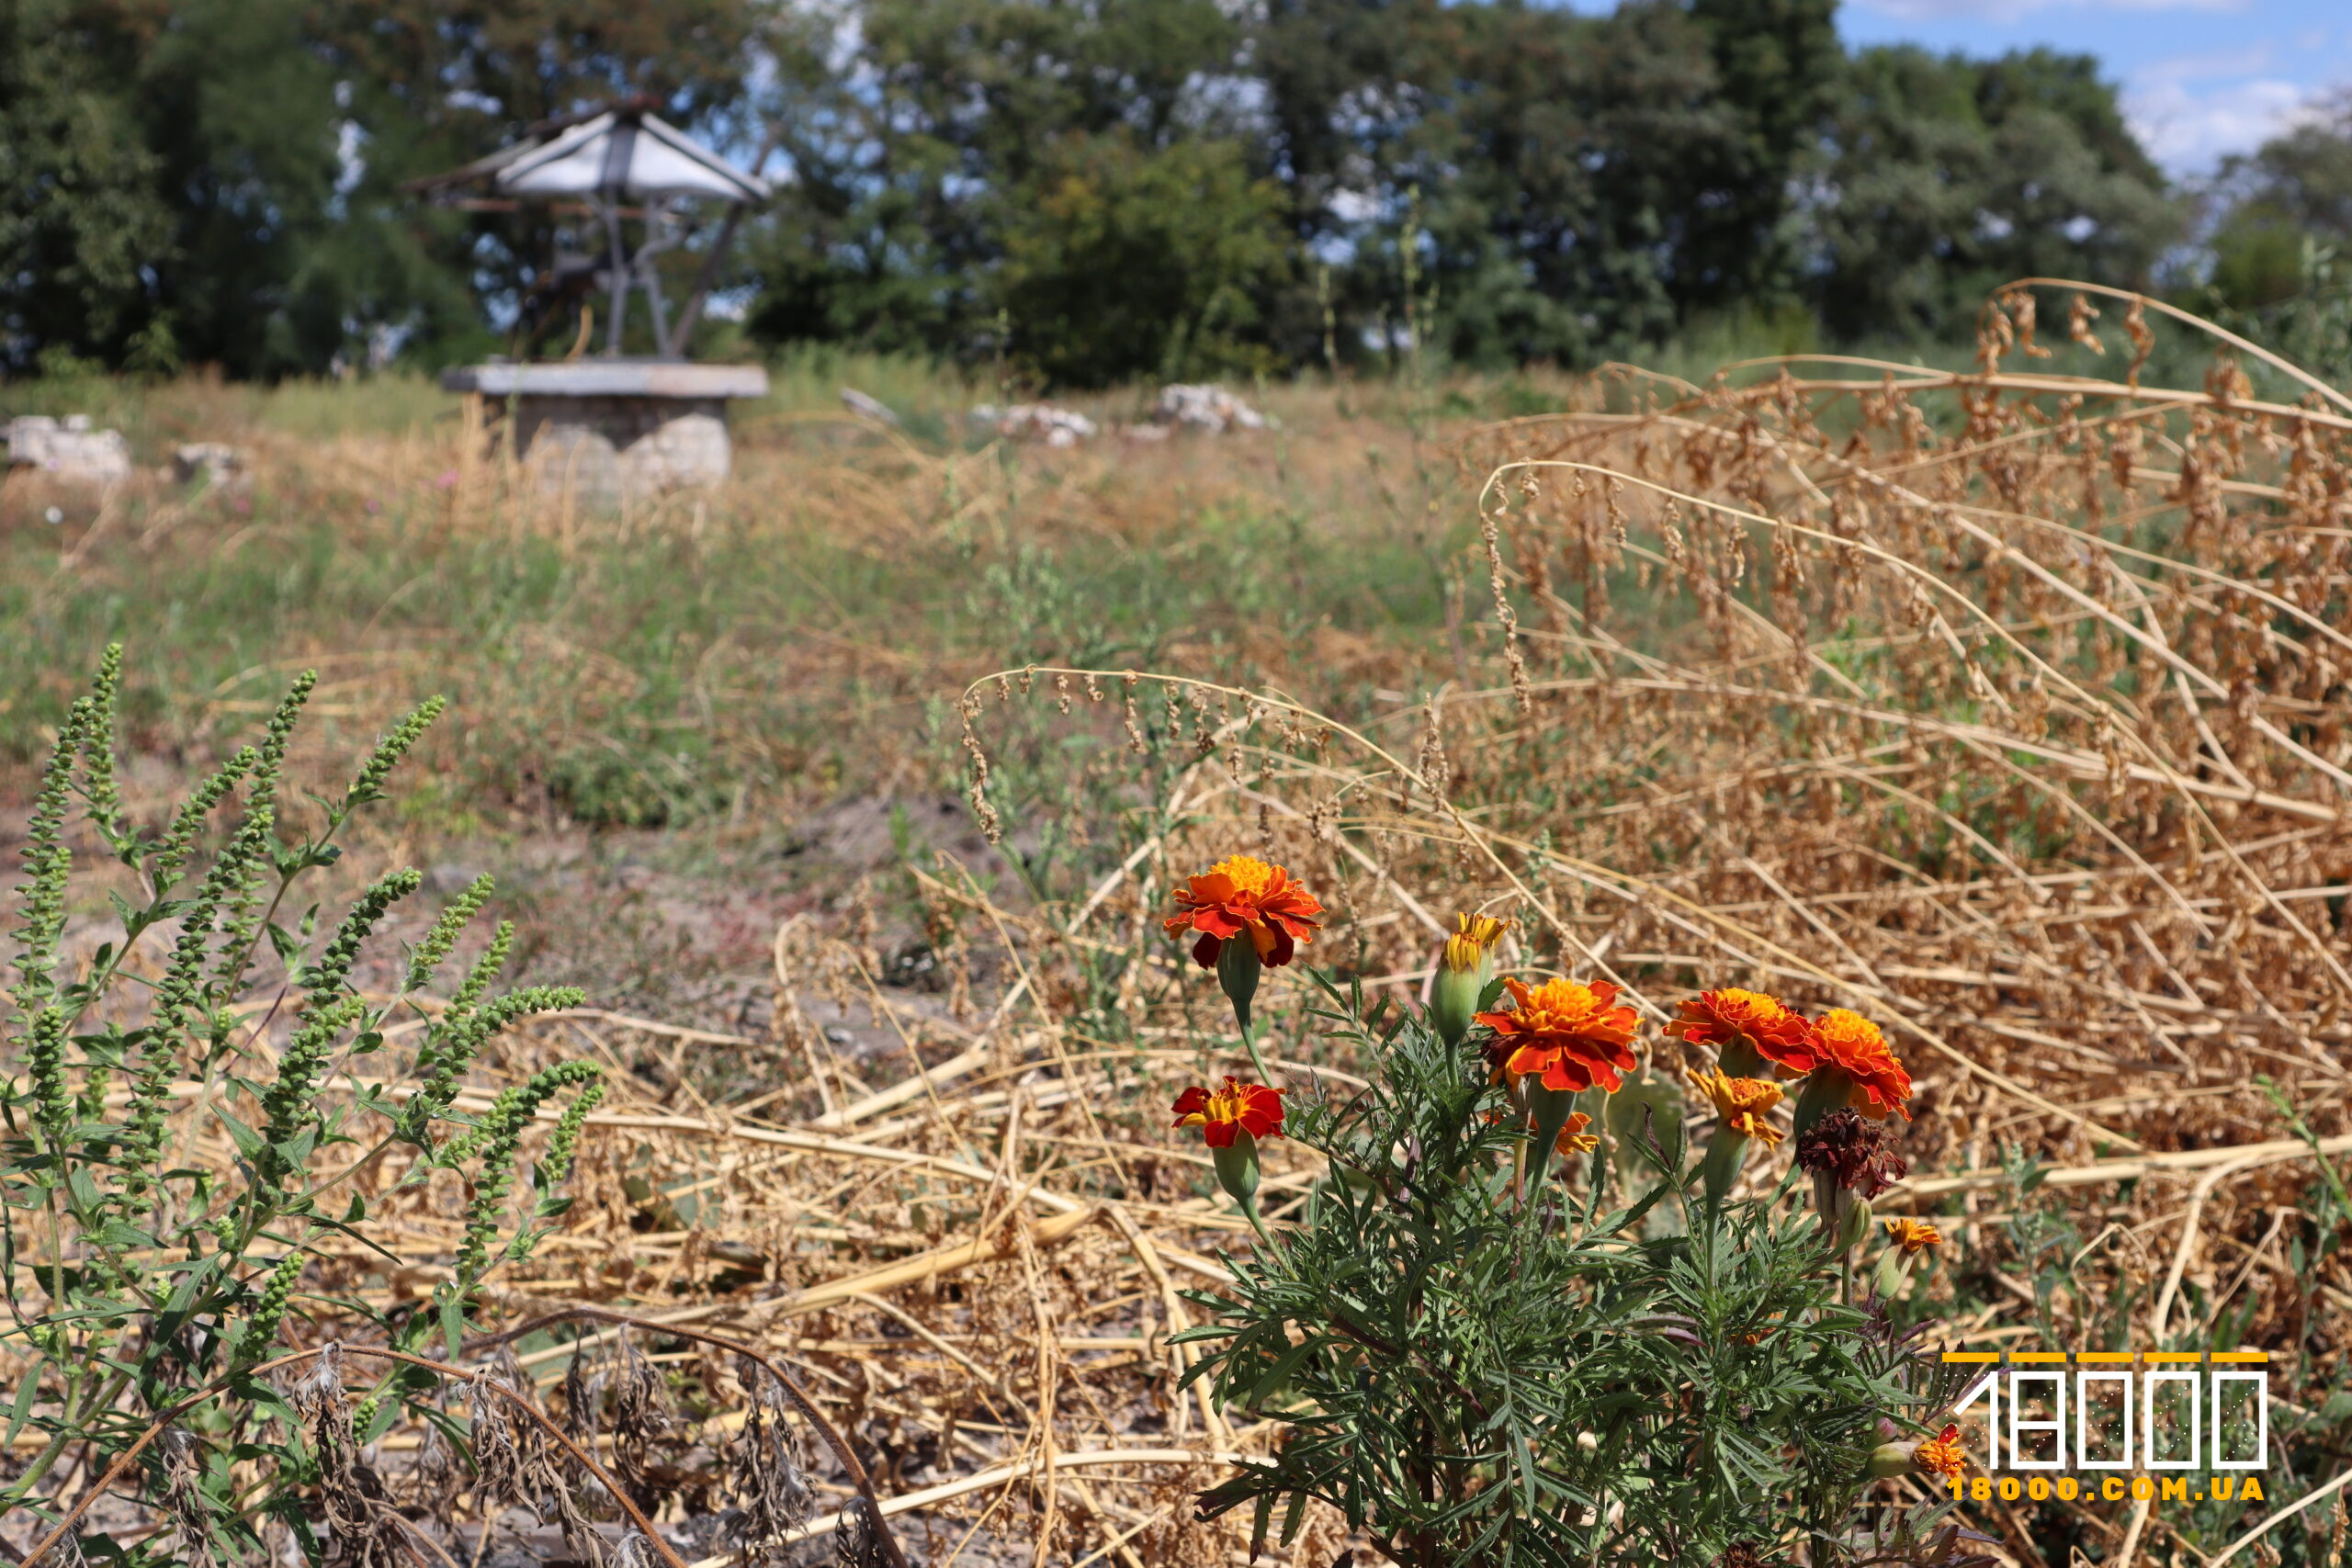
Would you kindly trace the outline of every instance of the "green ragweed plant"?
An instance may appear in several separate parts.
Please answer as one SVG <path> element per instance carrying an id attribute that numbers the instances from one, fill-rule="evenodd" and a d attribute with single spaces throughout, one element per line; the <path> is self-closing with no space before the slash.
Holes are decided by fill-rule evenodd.
<path id="1" fill-rule="evenodd" d="M 490 890 L 486 878 L 465 891 L 397 967 L 394 995 L 362 993 L 354 981 L 389 912 L 421 888 L 413 869 L 377 878 L 332 925 L 295 900 L 307 874 L 335 863 L 354 814 L 382 799 L 390 775 L 443 707 L 428 701 L 382 736 L 339 801 L 320 799 L 317 832 L 298 838 L 284 802 L 287 750 L 314 677 L 297 679 L 254 745 L 238 751 L 153 829 L 134 823 L 116 784 L 114 718 L 121 650 L 109 648 L 91 692 L 71 707 L 40 777 L 18 886 L 10 1055 L 18 1068 L 0 1103 L 0 1254 L 9 1310 L 0 1341 L 26 1368 L 6 1405 L 6 1441 L 34 1434 L 38 1451 L 0 1495 L 0 1516 L 31 1513 L 52 1562 L 81 1552 L 138 1562 L 251 1560 L 273 1520 L 314 1561 L 334 1544 L 353 1561 L 389 1561 L 395 1525 L 355 1452 L 440 1384 L 420 1350 L 454 1355 L 481 1286 L 502 1261 L 526 1257 L 570 1201 L 557 1192 L 599 1087 L 594 1067 L 562 1063 L 509 1089 L 479 1119 L 455 1104 L 466 1070 L 495 1033 L 527 1014 L 577 1004 L 580 992 L 550 987 L 492 995 L 512 933 L 503 926 L 444 1005 L 430 988 Z M 390 1367 L 370 1395 L 345 1408 L 337 1348 L 290 1354 L 283 1336 L 314 1252 L 329 1241 L 376 1250 L 361 1229 L 368 1205 L 346 1179 L 398 1144 L 412 1148 L 401 1185 L 458 1170 L 474 1191 L 454 1270 L 423 1311 L 385 1322 L 364 1374 Z M 69 1452 L 82 1479 L 130 1463 L 120 1478 L 170 1529 L 128 1549 L 97 1533 L 59 1540 L 71 1510 L 51 1490 Z M 121 867 L 109 896 L 123 934 L 67 963 L 79 803 L 87 833 Z M 565 1100 L 517 1229 L 512 1213 L 523 1134 L 544 1102 Z M 417 1043 L 404 1062 L 392 1050 L 396 1022 Z M 367 1318 L 361 1303 L 336 1300 L 337 1316 Z M 232 1169 L 201 1152 L 227 1140 Z M 256 1373 L 287 1361 L 287 1388 Z"/>
<path id="2" fill-rule="evenodd" d="M 1311 1502 L 1328 1503 L 1399 1564 L 1678 1565 L 1771 1562 L 1984 1564 L 1943 1498 L 1903 1506 L 1883 1484 L 1899 1472 L 1936 1471 L 1955 1452 L 1930 1426 L 1961 1390 L 1852 1280 L 1868 1207 L 1821 1205 L 1795 1159 L 1756 1197 L 1734 1196 L 1742 1168 L 1781 1150 L 1780 1075 L 1810 1079 L 1792 1103 L 1821 1107 L 1809 1134 L 1833 1195 L 1890 1180 L 1883 1131 L 1853 1104 L 1900 1110 L 1909 1086 L 1883 1047 L 1823 1053 L 1812 1023 L 1781 1009 L 1758 1050 L 1738 1005 L 1689 1004 L 1672 1032 L 1718 1051 L 1716 1065 L 1690 1076 L 1715 1124 L 1695 1160 L 1679 1121 L 1644 1114 L 1630 1130 L 1634 1158 L 1612 1161 L 1583 1105 L 1609 1100 L 1634 1067 L 1639 1020 L 1609 986 L 1556 978 L 1533 986 L 1479 974 L 1500 925 L 1464 919 L 1440 965 L 1429 1010 L 1400 1010 L 1310 970 L 1317 1018 L 1374 1066 L 1368 1088 L 1341 1099 L 1317 1084 L 1281 1089 L 1238 1079 L 1186 1092 L 1176 1112 L 1217 1151 L 1220 1182 L 1261 1228 L 1253 1255 L 1234 1259 L 1230 1294 L 1193 1293 L 1212 1321 L 1179 1337 L 1206 1348 L 1193 1371 L 1229 1412 L 1283 1424 L 1284 1439 L 1200 1498 L 1204 1517 L 1251 1508 L 1254 1549 L 1296 1537 Z M 1315 1149 L 1330 1163 L 1295 1224 L 1274 1228 L 1256 1213 L 1256 1145 L 1276 1134 Z M 1664 1207 L 1683 1220 L 1666 1235 L 1645 1223 Z M 1227 1176 L 1227 1149 L 1248 1147 L 1247 1171 Z M 1446 975 L 1484 980 L 1466 1002 Z"/>

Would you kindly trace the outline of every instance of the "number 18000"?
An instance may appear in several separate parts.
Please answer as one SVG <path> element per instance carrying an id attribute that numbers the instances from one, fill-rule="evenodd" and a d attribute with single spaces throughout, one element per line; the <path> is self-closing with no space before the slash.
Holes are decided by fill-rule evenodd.
<path id="1" fill-rule="evenodd" d="M 1984 1408 L 1988 1471 L 2255 1471 L 2267 1468 L 2267 1371 L 2186 1367 L 2176 1370 L 2090 1369 L 2007 1370 L 1990 1373 L 1952 1408 L 1955 1418 L 1967 1417 L 1981 1402 Z M 2071 1500 L 2080 1490 L 2071 1477 L 2058 1481 L 2058 1495 Z M 2007 1434 L 2001 1421 L 2004 1381 L 2007 1384 Z M 2037 1479 L 2028 1495 L 2043 1496 Z"/>

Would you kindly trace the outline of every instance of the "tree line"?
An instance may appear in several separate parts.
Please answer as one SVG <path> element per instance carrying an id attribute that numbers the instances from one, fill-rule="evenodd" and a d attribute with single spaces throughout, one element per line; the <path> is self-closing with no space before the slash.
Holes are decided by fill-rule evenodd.
<path id="1" fill-rule="evenodd" d="M 2038 51 L 1984 59 L 1839 43 L 1831 0 L 1626 0 L 1605 17 L 1507 0 L 0 0 L 0 362 L 21 371 L 55 354 L 139 370 L 211 363 L 239 377 L 313 373 L 390 344 L 429 362 L 496 349 L 555 238 L 555 215 L 431 208 L 401 184 L 481 155 L 536 122 L 611 96 L 653 95 L 670 119 L 739 156 L 773 145 L 780 195 L 741 231 L 715 333 L 836 343 L 994 363 L 1042 385 L 1099 385 L 1135 376 L 1246 375 L 1421 349 L 1465 365 L 1584 364 L 1659 342 L 1709 314 L 1809 312 L 1833 340 L 1918 339 L 1960 334 L 1988 286 L 2030 272 L 2149 287 L 2203 233 L 2211 284 L 2255 310 L 2304 292 L 2352 218 L 2352 118 L 2315 124 L 2229 169 L 2218 229 L 2139 146 L 2094 58 Z"/>

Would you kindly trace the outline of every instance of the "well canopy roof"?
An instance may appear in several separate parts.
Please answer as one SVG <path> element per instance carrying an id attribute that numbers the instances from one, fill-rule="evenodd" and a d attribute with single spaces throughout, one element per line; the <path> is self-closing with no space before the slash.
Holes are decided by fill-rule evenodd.
<path id="1" fill-rule="evenodd" d="M 504 196 L 638 200 L 688 195 L 747 203 L 765 200 L 772 192 L 768 182 L 741 170 L 634 101 L 534 127 L 523 141 L 454 171 L 416 183 L 420 188 L 436 191 L 480 182 Z"/>

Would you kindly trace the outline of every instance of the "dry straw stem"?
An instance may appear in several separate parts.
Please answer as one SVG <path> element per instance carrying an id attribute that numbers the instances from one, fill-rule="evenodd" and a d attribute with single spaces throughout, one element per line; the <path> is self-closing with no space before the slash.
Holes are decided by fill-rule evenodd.
<path id="1" fill-rule="evenodd" d="M 720 1348 L 752 1362 L 775 1380 L 800 1416 L 817 1429 L 866 1503 L 880 1516 L 882 1506 L 868 1473 L 851 1443 L 827 1417 L 797 1381 L 753 1347 L 734 1339 L 682 1326 L 673 1320 L 664 1321 L 584 1305 L 572 1305 L 532 1319 L 466 1348 L 478 1353 L 561 1322 L 584 1321 L 610 1324 L 627 1329 L 650 1331 Z M 884 1529 L 880 1533 L 881 1544 L 895 1568 L 908 1568 L 895 1539 Z"/>
<path id="2" fill-rule="evenodd" d="M 2142 310 L 2152 310 L 2205 333 L 2295 380 L 2347 412 L 2352 414 L 2352 399 L 2283 357 L 2207 320 L 2153 297 L 2113 287 L 2057 278 L 2029 276 L 2011 281 L 1995 291 L 1996 299 L 2016 290 L 2041 288 L 2060 288 L 2126 300 Z"/>
<path id="3" fill-rule="evenodd" d="M 1243 1450 L 1221 1449 L 1203 1450 L 1166 1447 L 1132 1447 L 1032 1455 L 1018 1462 L 993 1467 L 951 1482 L 891 1497 L 881 1506 L 886 1517 L 913 1512 L 971 1495 L 1069 1470 L 1133 1465 L 1189 1465 L 1204 1463 L 1235 1464 L 1253 1456 Z M 842 1515 L 831 1514 L 814 1517 L 785 1539 L 788 1541 L 810 1539 L 836 1527 Z M 734 1560 L 732 1554 L 720 1554 L 697 1561 L 690 1568 L 718 1568 Z"/>
<path id="4" fill-rule="evenodd" d="M 1599 465 L 1554 459 L 1506 463 L 1492 472 L 1481 494 L 1480 507 L 1509 473 L 1531 469 L 1557 469 L 1587 473 L 1640 485 L 1675 502 L 1712 510 L 1738 521 L 1781 530 L 1868 555 L 1949 600 L 2045 677 L 2075 697 L 2085 713 L 2105 710 L 2100 701 L 2036 653 L 2026 642 L 1958 588 L 1894 553 L 1878 547 L 1694 495 Z M 2214 838 L 2216 847 L 2244 873 L 2247 884 L 2302 941 L 2337 983 L 2341 996 L 2352 1000 L 2352 976 L 2331 949 L 2290 912 L 2264 883 L 2239 861 L 2234 848 L 2205 815 L 2186 775 L 2169 767 L 2144 739 L 2125 729 L 2126 743 L 2138 747 L 2150 761 L 2145 764 L 2127 764 L 2127 773 L 2138 766 L 2183 796 L 2199 824 Z M 1996 539 L 1988 539 L 1997 560 L 2013 558 L 2068 596 L 2080 598 L 2077 592 Z M 2167 661 L 2226 695 L 2226 691 L 2165 649 L 2158 649 Z M 2095 604 L 2091 607 L 2136 640 L 2142 640 L 2135 630 Z M 2249 790 L 2229 797 L 2246 801 L 2260 792 Z M 2323 820 L 2342 821 L 2342 812 L 2330 812 Z M 2160 891 L 2171 892 L 2169 885 L 2155 877 Z M 2315 809 L 2299 803 L 2299 812 Z"/>
<path id="5" fill-rule="evenodd" d="M 1450 797 L 1421 785 L 1419 791 L 1447 825 L 1504 878 L 1518 899 L 1544 915 L 1546 923 L 1590 968 L 1618 986 L 1627 998 L 1661 1022 L 1670 1011 L 1606 962 L 1501 855 L 1500 846 L 1532 851 L 1533 845 L 1507 839 L 1466 816 Z M 1274 694 L 1253 692 L 1178 675 L 1147 674 L 1148 681 L 1238 698 L 1317 724 L 1359 746 L 1396 778 L 1418 778 L 1417 770 L 1354 728 Z M 2142 1146 L 2128 1135 L 2100 1125 L 1976 1062 L 1915 1021 L 1899 1016 L 1893 1021 L 1967 1071 L 1986 1079 L 2019 1100 L 2110 1142 L 2134 1148 Z M 1656 886 L 1644 886 L 1643 897 L 1675 905 L 1728 934 L 1736 934 L 1836 990 L 1854 992 L 1853 983 L 1691 901 Z M 1442 938 L 1446 927 L 1359 848 L 1343 838 L 1338 840 L 1340 851 L 1384 879 L 1426 928 Z M 1613 881 L 1620 874 L 1546 851 L 1544 863 Z M 1105 671 L 1038 667 L 1036 672 L 1100 678 Z M 972 683 L 967 698 L 984 684 L 1016 672 L 1008 670 Z M 1250 790 L 1244 795 L 1276 807 L 1282 804 Z M 1514 465 L 1586 468 L 1585 465 Z M 1855 994 L 1871 997 L 1871 988 Z"/>
<path id="6" fill-rule="evenodd" d="M 2352 1469 L 2348 1469 L 2329 1481 L 2312 1489 L 2292 1503 L 2274 1512 L 2256 1526 L 2216 1554 L 2204 1560 L 2208 1568 L 2217 1568 L 2255 1544 L 2269 1531 L 2319 1502 L 2340 1492 L 2352 1483 Z"/>
<path id="7" fill-rule="evenodd" d="M 601 1485 L 671 1568 L 687 1568 L 684 1560 L 663 1540 L 651 1522 L 611 1476 L 524 1394 L 492 1379 L 476 1379 L 472 1373 L 401 1351 L 356 1345 L 334 1345 L 271 1359 L 215 1381 L 156 1416 L 108 1468 L 96 1485 L 19 1562 L 19 1568 L 29 1568 L 56 1547 L 85 1512 L 128 1472 L 146 1448 L 175 1420 L 239 1378 L 254 1376 L 313 1360 L 334 1349 L 348 1354 L 394 1361 L 427 1371 L 446 1381 L 460 1381 L 492 1389 L 531 1420 Z"/>

